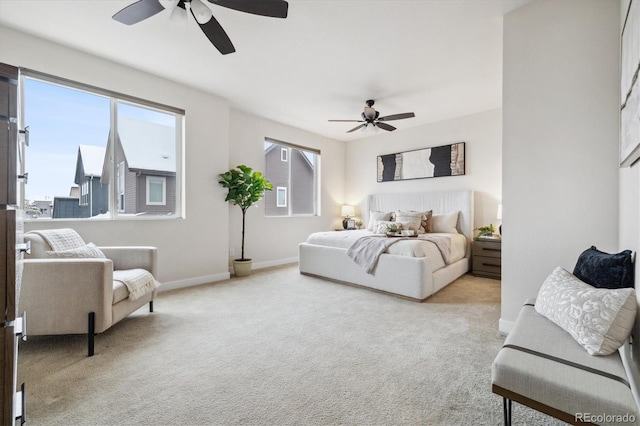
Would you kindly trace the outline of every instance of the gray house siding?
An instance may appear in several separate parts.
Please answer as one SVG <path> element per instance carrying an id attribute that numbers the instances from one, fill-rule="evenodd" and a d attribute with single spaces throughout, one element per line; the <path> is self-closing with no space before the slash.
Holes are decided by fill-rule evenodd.
<path id="1" fill-rule="evenodd" d="M 266 164 L 266 175 L 269 181 L 273 185 L 273 189 L 265 193 L 265 214 L 269 216 L 288 215 L 288 207 L 277 207 L 277 187 L 285 187 L 288 194 L 289 190 L 288 179 L 289 181 L 289 162 L 281 160 L 281 146 L 275 145 L 266 154 L 265 158 Z M 288 160 L 290 151 L 288 148 L 283 148 L 288 150 L 287 156 Z"/>
<path id="2" fill-rule="evenodd" d="M 293 178 L 291 184 L 292 214 L 314 214 L 314 172 L 304 154 L 297 150 L 293 150 L 291 157 L 291 165 Z"/>
<path id="3" fill-rule="evenodd" d="M 136 192 L 137 196 L 138 213 L 146 212 L 156 214 L 165 214 L 174 213 L 176 210 L 176 176 L 163 176 L 151 173 L 142 173 L 136 178 L 137 190 Z M 166 205 L 147 204 L 147 176 L 158 177 L 163 177 L 166 179 L 165 188 L 166 195 L 165 196 Z"/>

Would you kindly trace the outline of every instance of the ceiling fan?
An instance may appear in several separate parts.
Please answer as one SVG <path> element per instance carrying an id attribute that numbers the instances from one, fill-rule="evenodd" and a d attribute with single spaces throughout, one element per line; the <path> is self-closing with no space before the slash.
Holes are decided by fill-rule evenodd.
<path id="1" fill-rule="evenodd" d="M 235 48 L 225 31 L 213 15 L 212 11 L 200 0 L 174 0 L 175 7 L 172 13 L 172 18 L 176 13 L 185 15 L 188 8 L 204 33 L 210 41 L 223 55 L 235 52 Z M 288 11 L 288 2 L 283 0 L 208 0 L 210 3 L 239 11 L 267 17 L 286 18 Z M 166 8 L 158 0 L 139 0 L 116 13 L 112 18 L 117 21 L 127 25 L 135 24 L 155 15 Z"/>
<path id="2" fill-rule="evenodd" d="M 362 120 L 329 120 L 329 122 L 355 122 L 364 123 L 357 126 L 352 129 L 347 131 L 347 133 L 353 132 L 359 129 L 371 129 L 380 128 L 389 131 L 393 131 L 397 128 L 384 122 L 389 121 L 410 118 L 416 117 L 413 112 L 402 113 L 379 117 L 379 112 L 373 108 L 374 100 L 367 100 L 364 110 L 361 114 Z"/>

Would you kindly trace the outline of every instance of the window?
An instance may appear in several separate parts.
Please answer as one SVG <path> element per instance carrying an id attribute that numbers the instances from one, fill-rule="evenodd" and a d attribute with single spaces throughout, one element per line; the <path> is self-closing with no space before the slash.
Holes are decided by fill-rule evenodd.
<path id="1" fill-rule="evenodd" d="M 276 207 L 287 207 L 287 188 L 285 187 L 277 187 L 277 192 L 276 196 L 277 200 L 276 201 Z"/>
<path id="2" fill-rule="evenodd" d="M 166 205 L 166 178 L 160 177 L 147 176 L 146 181 L 146 203 L 149 205 Z"/>
<path id="3" fill-rule="evenodd" d="M 118 165 L 117 170 L 117 181 L 118 183 L 117 192 L 118 212 L 125 212 L 125 162 L 121 161 Z"/>
<path id="4" fill-rule="evenodd" d="M 181 205 L 182 171 L 180 167 L 183 142 L 182 137 L 184 111 L 175 108 L 26 70 L 22 77 L 24 120 L 20 127 L 30 126 L 29 140 L 21 146 L 25 162 L 22 172 L 29 171 L 29 181 L 22 192 L 24 205 L 34 205 L 43 200 L 53 200 L 53 208 L 48 218 L 89 218 L 98 217 L 108 219 L 158 217 L 182 217 Z"/>
<path id="5" fill-rule="evenodd" d="M 319 210 L 319 174 L 320 152 L 315 150 L 294 145 L 266 138 L 264 145 L 265 165 L 265 176 L 273 185 L 275 190 L 265 192 L 265 215 L 272 216 L 316 215 Z"/>

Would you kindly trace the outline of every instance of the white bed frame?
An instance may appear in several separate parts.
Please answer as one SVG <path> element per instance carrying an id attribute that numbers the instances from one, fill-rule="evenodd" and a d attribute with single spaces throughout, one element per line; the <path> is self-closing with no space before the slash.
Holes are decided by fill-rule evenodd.
<path id="1" fill-rule="evenodd" d="M 368 205 L 365 216 L 368 220 L 369 211 L 386 211 L 405 210 L 426 211 L 432 209 L 434 214 L 443 214 L 459 210 L 457 229 L 468 238 L 466 256 L 460 260 L 433 272 L 431 259 L 394 255 L 385 253 L 380 256 L 374 275 L 369 275 L 346 254 L 346 249 L 311 244 L 304 242 L 299 245 L 299 270 L 302 274 L 326 278 L 339 282 L 364 287 L 421 302 L 470 270 L 470 245 L 473 235 L 473 216 L 474 195 L 472 191 L 450 191 L 386 194 L 373 194 L 368 197 Z"/>

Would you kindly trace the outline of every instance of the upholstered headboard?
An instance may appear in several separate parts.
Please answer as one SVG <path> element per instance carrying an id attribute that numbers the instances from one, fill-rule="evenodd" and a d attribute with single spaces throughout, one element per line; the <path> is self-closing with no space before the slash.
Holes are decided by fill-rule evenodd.
<path id="1" fill-rule="evenodd" d="M 408 210 L 423 211 L 432 210 L 434 214 L 443 214 L 455 211 L 459 211 L 457 228 L 460 233 L 465 235 L 470 241 L 473 237 L 474 222 L 474 195 L 472 190 L 460 190 L 458 191 L 440 191 L 409 193 L 377 194 L 372 194 L 368 196 L 368 210 L 364 214 L 366 223 L 368 223 L 370 211 L 385 211 Z"/>

